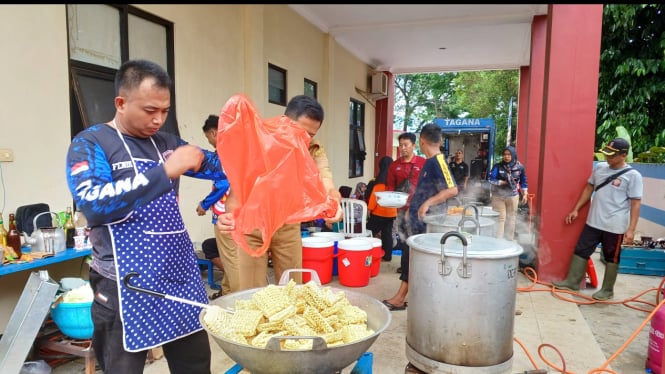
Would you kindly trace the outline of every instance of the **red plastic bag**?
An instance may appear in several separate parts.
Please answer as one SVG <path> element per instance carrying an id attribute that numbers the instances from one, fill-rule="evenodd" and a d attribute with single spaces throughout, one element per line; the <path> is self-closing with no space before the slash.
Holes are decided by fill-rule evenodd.
<path id="1" fill-rule="evenodd" d="M 267 251 L 273 234 L 286 223 L 299 223 L 325 217 L 333 217 L 339 204 L 328 197 L 317 167 L 308 150 L 310 137 L 305 130 L 296 125 L 287 116 L 280 116 L 267 119 L 262 119 L 252 102 L 244 95 L 240 94 L 230 98 L 221 110 L 217 138 L 217 151 L 239 205 L 233 212 L 236 226 L 232 234 L 234 241 L 244 250 L 252 256 L 259 257 Z M 256 229 L 260 231 L 264 242 L 259 248 L 252 248 L 246 241 L 245 236 Z"/>

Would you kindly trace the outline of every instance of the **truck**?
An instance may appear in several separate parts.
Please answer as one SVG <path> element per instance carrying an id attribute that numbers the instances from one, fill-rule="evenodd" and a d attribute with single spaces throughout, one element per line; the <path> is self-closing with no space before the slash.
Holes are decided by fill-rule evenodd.
<path id="1" fill-rule="evenodd" d="M 464 161 L 469 165 L 470 173 L 467 189 L 461 199 L 465 203 L 479 203 L 485 205 L 490 204 L 491 198 L 489 185 L 487 178 L 494 161 L 494 148 L 496 132 L 496 128 L 494 120 L 490 118 L 435 118 L 433 122 L 442 129 L 443 141 L 442 151 L 448 162 L 452 162 L 456 149 L 464 150 Z"/>

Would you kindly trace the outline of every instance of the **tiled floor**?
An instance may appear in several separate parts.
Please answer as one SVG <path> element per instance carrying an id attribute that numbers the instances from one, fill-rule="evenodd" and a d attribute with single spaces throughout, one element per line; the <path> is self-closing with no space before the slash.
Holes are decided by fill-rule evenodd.
<path id="1" fill-rule="evenodd" d="M 546 285 L 534 283 L 521 272 L 518 276 L 518 289 L 516 293 L 516 307 L 512 367 L 505 373 L 520 373 L 537 368 L 546 369 L 551 373 L 559 373 L 564 364 L 568 372 L 579 374 L 591 373 L 593 369 L 604 367 L 613 370 L 606 373 L 636 374 L 643 373 L 648 352 L 649 322 L 642 326 L 656 302 L 656 291 L 662 279 L 658 276 L 619 274 L 613 303 L 584 305 L 563 300 L 558 296 L 569 296 L 564 294 L 553 294 Z M 406 355 L 407 311 L 393 311 L 391 324 L 377 339 L 369 350 L 373 355 L 372 372 L 378 374 L 403 374 L 409 362 Z M 371 280 L 368 286 L 351 290 L 368 294 L 379 300 L 392 296 L 399 284 L 398 276 L 394 271 L 399 265 L 399 256 L 394 256 L 391 263 L 382 262 L 380 274 Z M 213 358 L 212 373 L 219 374 L 227 373 L 235 364 L 219 347 L 215 342 L 211 341 Z M 53 369 L 53 374 L 84 373 L 81 359 Z M 158 374 L 169 373 L 164 358 L 146 365 L 145 374 Z M 604 269 L 597 252 L 594 256 L 598 278 L 601 283 Z M 463 374 L 485 372 L 463 367 L 456 367 Z M 329 285 L 343 290 L 335 276 Z M 589 296 L 595 289 L 585 289 L 581 293 Z M 646 301 L 628 303 L 623 301 L 635 299 Z M 341 372 L 347 374 L 351 372 L 351 366 Z M 469 316 L 469 323 L 473 323 L 474 316 Z M 632 334 L 636 339 L 627 343 Z M 607 359 L 616 354 L 609 364 Z"/>

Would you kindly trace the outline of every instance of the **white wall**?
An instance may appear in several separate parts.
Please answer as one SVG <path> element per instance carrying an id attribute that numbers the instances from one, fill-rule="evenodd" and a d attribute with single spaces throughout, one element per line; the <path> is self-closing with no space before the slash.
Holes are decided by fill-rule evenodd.
<path id="1" fill-rule="evenodd" d="M 317 136 L 327 149 L 337 185 L 355 185 L 358 179 L 348 181 L 348 110 L 350 98 L 365 101 L 355 90 L 355 86 L 365 89 L 369 68 L 285 5 L 139 5 L 142 9 L 173 22 L 175 26 L 175 75 L 178 121 L 182 138 L 190 142 L 211 149 L 200 129 L 209 114 L 217 114 L 229 97 L 236 93 L 244 93 L 250 96 L 265 117 L 280 115 L 285 108 L 267 103 L 267 63 L 274 63 L 288 70 L 288 97 L 302 93 L 304 77 L 318 82 L 319 98 L 326 111 L 324 125 Z M 47 202 L 55 212 L 73 203 L 65 179 L 65 157 L 71 139 L 70 128 L 66 6 L 61 5 L 0 5 L 0 44 L 3 48 L 0 76 L 3 89 L 0 93 L 3 108 L 0 112 L 0 147 L 14 150 L 14 162 L 1 162 L 0 206 L 5 218 L 19 206 L 39 202 Z M 211 189 L 210 181 L 182 178 L 181 183 L 181 212 L 193 240 L 198 243 L 213 235 L 209 216 L 199 217 L 195 212 L 196 205 Z M 29 276 L 29 271 L 0 278 L 0 331 L 4 328 Z M 81 272 L 81 262 L 76 260 L 47 268 L 55 281 L 65 276 L 87 276 L 87 264 Z M 374 113 L 372 105 L 366 104 L 366 125 L 367 153 L 374 154 Z M 368 181 L 374 173 L 372 162 L 366 160 L 364 181 Z"/>

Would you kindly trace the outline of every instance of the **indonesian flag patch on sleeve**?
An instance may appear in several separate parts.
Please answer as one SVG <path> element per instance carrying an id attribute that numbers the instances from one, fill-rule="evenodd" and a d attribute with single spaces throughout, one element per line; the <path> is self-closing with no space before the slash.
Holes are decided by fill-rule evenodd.
<path id="1" fill-rule="evenodd" d="M 89 170 L 89 165 L 88 161 L 82 161 L 73 165 L 71 169 L 70 175 L 73 176 L 85 171 Z"/>

